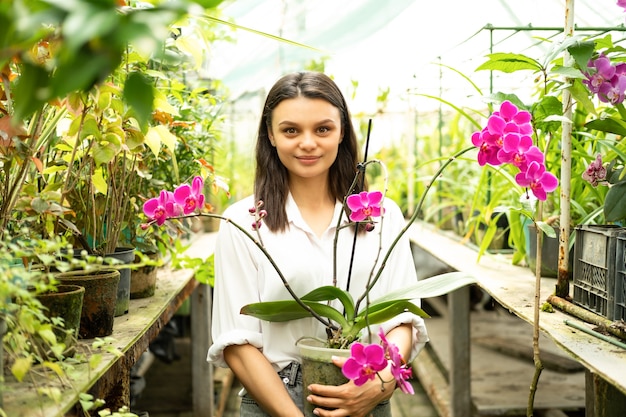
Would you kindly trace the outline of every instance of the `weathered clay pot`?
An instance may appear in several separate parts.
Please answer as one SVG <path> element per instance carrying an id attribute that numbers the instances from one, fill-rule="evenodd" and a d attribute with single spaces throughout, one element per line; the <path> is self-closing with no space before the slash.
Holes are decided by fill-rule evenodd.
<path id="1" fill-rule="evenodd" d="M 85 339 L 108 336 L 112 334 L 113 330 L 114 318 L 118 287 L 120 276 L 119 271 L 112 269 L 92 271 L 79 270 L 60 273 L 55 275 L 58 281 L 63 284 L 72 284 L 82 286 L 85 290 L 81 315 L 79 333 L 79 337 Z"/>
<path id="2" fill-rule="evenodd" d="M 130 280 L 130 298 L 133 299 L 146 298 L 154 295 L 156 287 L 157 271 L 157 267 L 153 265 L 147 265 L 131 271 Z M 151 253 L 147 256 L 153 260 L 157 260 L 160 254 L 156 253 Z M 139 263 L 140 259 L 137 256 L 134 261 Z"/>
<path id="3" fill-rule="evenodd" d="M 37 295 L 37 298 L 46 309 L 44 314 L 49 318 L 62 318 L 64 323 L 63 327 L 56 327 L 53 329 L 58 341 L 64 343 L 66 346 L 65 356 L 72 356 L 78 335 L 85 290 L 83 286 L 62 284 L 57 286 L 57 291 L 45 293 Z"/>
<path id="4" fill-rule="evenodd" d="M 128 313 L 130 300 L 130 278 L 131 270 L 128 268 L 119 268 L 120 278 L 118 286 L 115 310 L 115 317 Z M 124 264 L 130 264 L 135 259 L 134 248 L 116 248 L 115 253 L 105 255 L 105 258 L 112 258 L 116 259 Z"/>

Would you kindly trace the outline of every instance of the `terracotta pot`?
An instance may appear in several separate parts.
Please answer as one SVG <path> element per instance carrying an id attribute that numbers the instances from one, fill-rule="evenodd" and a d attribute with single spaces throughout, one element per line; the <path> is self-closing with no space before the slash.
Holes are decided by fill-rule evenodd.
<path id="1" fill-rule="evenodd" d="M 324 343 L 315 339 L 300 339 L 298 345 L 302 359 L 302 375 L 304 391 L 304 415 L 314 417 L 313 410 L 320 407 L 312 404 L 305 399 L 310 393 L 307 388 L 310 384 L 334 385 L 339 386 L 349 381 L 342 373 L 341 369 L 332 363 L 332 356 L 350 357 L 350 349 L 337 349 L 324 347 Z"/>
<path id="2" fill-rule="evenodd" d="M 113 328 L 118 286 L 120 278 L 120 272 L 111 268 L 107 270 L 91 271 L 79 270 L 56 274 L 57 280 L 63 284 L 70 284 L 82 286 L 85 290 L 81 315 L 79 331 L 79 338 L 88 339 L 108 336 L 112 334 Z"/>

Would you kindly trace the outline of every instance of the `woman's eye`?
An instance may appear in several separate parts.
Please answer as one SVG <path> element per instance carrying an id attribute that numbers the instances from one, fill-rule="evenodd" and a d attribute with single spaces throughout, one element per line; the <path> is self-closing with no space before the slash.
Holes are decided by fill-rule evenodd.
<path id="1" fill-rule="evenodd" d="M 287 128 L 282 131 L 286 134 L 291 135 L 295 134 L 297 132 L 295 128 Z"/>
<path id="2" fill-rule="evenodd" d="M 321 127 L 317 130 L 321 133 L 324 134 L 329 132 L 331 130 L 327 127 Z"/>

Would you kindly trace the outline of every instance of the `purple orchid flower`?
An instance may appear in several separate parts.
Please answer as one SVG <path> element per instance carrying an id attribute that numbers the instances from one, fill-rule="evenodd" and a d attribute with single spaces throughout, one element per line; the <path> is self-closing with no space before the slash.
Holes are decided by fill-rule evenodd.
<path id="1" fill-rule="evenodd" d="M 612 65 L 610 59 L 604 55 L 600 55 L 599 57 L 589 63 L 588 67 L 594 69 L 594 72 L 586 74 L 587 79 L 582 81 L 589 89 L 592 93 L 597 94 L 599 93 L 603 85 L 609 83 L 616 73 L 616 67 Z"/>
<path id="2" fill-rule="evenodd" d="M 626 74 L 617 74 L 608 82 L 604 82 L 600 87 L 598 93 L 598 97 L 602 102 L 609 103 L 615 105 L 623 102 L 625 97 L 626 85 Z"/>
<path id="3" fill-rule="evenodd" d="M 607 171 L 603 164 L 602 159 L 602 155 L 598 154 L 595 160 L 590 164 L 582 175 L 582 178 L 590 183 L 593 187 L 597 187 L 601 182 L 606 180 Z"/>

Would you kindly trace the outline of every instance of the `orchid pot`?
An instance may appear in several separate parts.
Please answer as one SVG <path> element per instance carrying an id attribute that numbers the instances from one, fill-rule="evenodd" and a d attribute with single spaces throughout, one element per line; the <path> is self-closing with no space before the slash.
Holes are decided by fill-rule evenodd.
<path id="1" fill-rule="evenodd" d="M 306 398 L 310 393 L 307 387 L 311 384 L 333 385 L 337 386 L 348 382 L 348 378 L 343 374 L 340 368 L 333 364 L 332 359 L 333 356 L 344 357 L 350 357 L 350 351 L 346 349 L 332 348 L 325 347 L 326 341 L 309 338 L 303 338 L 297 343 L 302 359 L 302 380 L 304 389 L 304 393 L 303 397 Z M 314 416 L 313 410 L 318 407 L 304 399 L 304 410 L 305 416 Z"/>

